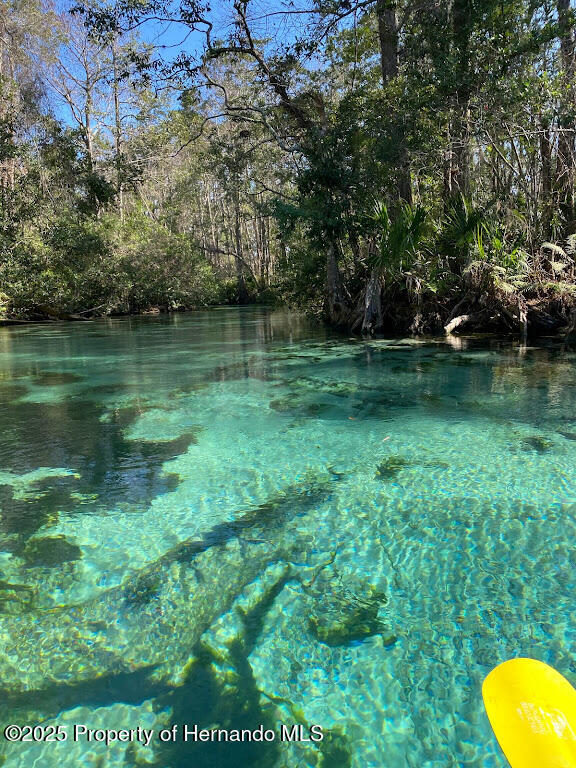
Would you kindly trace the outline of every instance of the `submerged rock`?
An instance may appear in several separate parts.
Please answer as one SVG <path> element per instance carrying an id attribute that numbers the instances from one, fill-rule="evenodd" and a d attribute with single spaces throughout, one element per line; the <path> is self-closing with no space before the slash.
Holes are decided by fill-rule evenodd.
<path id="1" fill-rule="evenodd" d="M 576 432 L 571 432 L 559 430 L 557 430 L 558 433 L 566 439 L 573 441 L 576 441 Z"/>
<path id="2" fill-rule="evenodd" d="M 22 584 L 15 584 L 0 580 L 0 612 L 7 614 L 18 614 L 30 609 L 33 605 L 36 592 L 35 588 Z"/>
<path id="3" fill-rule="evenodd" d="M 282 383 L 297 390 L 304 391 L 320 392 L 324 394 L 332 395 L 340 397 L 346 397 L 357 394 L 359 389 L 358 385 L 344 381 L 309 377 L 301 377 L 293 379 L 287 379 Z"/>
<path id="4" fill-rule="evenodd" d="M 378 465 L 376 469 L 375 479 L 386 480 L 394 478 L 401 470 L 410 467 L 433 469 L 448 469 L 451 465 L 444 461 L 433 458 L 429 460 L 410 460 L 398 454 L 390 455 Z"/>
<path id="5" fill-rule="evenodd" d="M 327 404 L 315 402 L 310 402 L 298 397 L 287 397 L 283 398 L 277 398 L 270 401 L 269 407 L 277 412 L 282 413 L 299 414 L 305 416 L 315 417 L 328 408 Z"/>
<path id="6" fill-rule="evenodd" d="M 312 633 L 318 641 L 331 646 L 343 646 L 385 632 L 386 628 L 379 617 L 380 608 L 387 602 L 386 596 L 369 585 L 364 594 L 359 595 L 352 593 L 347 588 L 337 589 L 330 588 L 320 596 L 312 610 L 309 620 L 309 625 Z M 389 637 L 385 640 L 385 645 L 390 645 L 397 639 Z"/>
<path id="7" fill-rule="evenodd" d="M 544 453 L 552 449 L 555 445 L 553 441 L 538 435 L 523 438 L 522 443 L 525 450 L 533 450 L 539 453 Z"/>
<path id="8" fill-rule="evenodd" d="M 411 462 L 404 457 L 398 454 L 390 455 L 378 465 L 376 469 L 376 479 L 386 480 L 394 477 L 403 469 L 410 466 Z"/>
<path id="9" fill-rule="evenodd" d="M 28 540 L 21 554 L 27 565 L 32 567 L 41 566 L 55 567 L 63 563 L 77 560 L 82 557 L 82 551 L 80 547 L 71 543 L 62 535 L 52 537 L 34 538 Z"/>

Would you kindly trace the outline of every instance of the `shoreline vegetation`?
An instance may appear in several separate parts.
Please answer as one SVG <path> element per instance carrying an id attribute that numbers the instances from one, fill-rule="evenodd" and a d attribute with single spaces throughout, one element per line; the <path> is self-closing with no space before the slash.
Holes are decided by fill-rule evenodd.
<path id="1" fill-rule="evenodd" d="M 417 318 L 419 326 L 415 329 L 410 305 L 399 307 L 400 313 L 388 323 L 384 322 L 376 334 L 362 334 L 351 332 L 359 337 L 411 335 L 416 336 L 467 336 L 471 334 L 508 335 L 524 341 L 529 337 L 553 336 L 576 339 L 576 328 L 574 304 L 563 301 L 556 296 L 537 298 L 527 303 L 528 309 L 524 314 L 520 304 L 486 306 L 484 302 L 478 301 L 476 311 L 469 308 L 474 306 L 474 299 L 468 299 L 467 310 L 461 314 L 455 314 L 463 307 L 462 302 L 454 306 L 441 305 L 430 307 L 429 316 L 420 312 Z M 211 305 L 182 307 L 153 306 L 137 311 L 100 314 L 90 312 L 78 313 L 68 313 L 49 307 L 35 310 L 27 317 L 0 316 L 0 327 L 9 326 L 44 324 L 58 322 L 83 322 L 106 317 L 114 318 L 155 316 L 191 312 L 234 305 L 212 304 Z M 283 304 L 249 303 L 244 306 L 281 308 Z M 350 332 L 350 327 L 339 325 L 337 329 Z M 317 321 L 324 322 L 323 316 L 318 316 Z"/>
<path id="2" fill-rule="evenodd" d="M 116 3 L 82 2 L 58 10 L 47 0 L 9 0 L 0 10 L 0 323 L 15 323 L 189 309 L 224 304 L 276 304 L 294 307 L 355 335 L 509 332 L 520 337 L 576 333 L 576 17 L 569 1 L 473 0 L 411 4 L 401 0 L 315 0 L 286 7 L 253 7 L 251 0 L 209 7 L 195 1 L 127 0 Z M 150 32 L 158 17 L 184 41 L 191 35 L 194 42 L 168 45 Z"/>

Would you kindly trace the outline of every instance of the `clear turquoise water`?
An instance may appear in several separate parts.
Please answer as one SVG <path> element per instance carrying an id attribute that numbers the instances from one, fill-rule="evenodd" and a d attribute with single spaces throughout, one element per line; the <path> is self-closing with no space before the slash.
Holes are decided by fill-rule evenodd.
<path id="1" fill-rule="evenodd" d="M 576 681 L 574 582 L 576 418 L 575 353 L 556 344 L 524 349 L 507 342 L 468 341 L 455 348 L 444 342 L 351 340 L 328 333 L 286 313 L 244 307 L 173 316 L 0 329 L 0 711 L 2 723 L 158 729 L 186 723 L 233 728 L 278 727 L 296 722 L 321 725 L 327 735 L 323 743 L 161 744 L 155 736 L 150 747 L 125 743 L 0 744 L 6 768 L 242 766 L 469 767 L 495 768 L 506 765 L 484 715 L 480 690 L 483 678 L 497 662 L 522 654 L 541 659 Z"/>

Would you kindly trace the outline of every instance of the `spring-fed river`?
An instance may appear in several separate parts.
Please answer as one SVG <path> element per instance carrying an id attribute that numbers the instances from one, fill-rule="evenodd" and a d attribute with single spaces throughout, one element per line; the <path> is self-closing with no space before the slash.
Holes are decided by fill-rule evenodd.
<path id="1" fill-rule="evenodd" d="M 356 340 L 332 334 L 288 313 L 252 308 L 226 308 L 184 315 L 0 328 L 0 709 L 2 725 L 43 725 L 43 734 L 67 734 L 66 741 L 10 743 L 0 736 L 2 768 L 239 768 L 502 767 L 507 765 L 490 730 L 481 699 L 481 681 L 496 663 L 520 655 L 549 662 L 574 683 L 575 661 L 576 352 L 552 342 L 524 349 L 509 341 Z M 272 730 L 272 741 L 160 742 L 158 732 L 195 725 L 201 728 Z M 91 730 L 135 729 L 131 739 L 108 743 L 72 735 L 78 723 Z M 322 727 L 323 741 L 282 741 L 280 729 L 297 724 L 307 737 L 313 724 Z M 136 729 L 152 732 L 148 745 Z"/>

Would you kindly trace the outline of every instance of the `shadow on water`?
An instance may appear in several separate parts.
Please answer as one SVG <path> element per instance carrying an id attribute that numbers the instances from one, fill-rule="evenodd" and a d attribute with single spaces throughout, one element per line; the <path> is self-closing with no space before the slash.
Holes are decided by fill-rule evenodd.
<path id="1" fill-rule="evenodd" d="M 110 674 L 83 683 L 51 686 L 41 691 L 37 690 L 15 694 L 2 690 L 2 705 L 15 717 L 21 714 L 27 717 L 30 712 L 41 713 L 42 719 L 55 717 L 61 712 L 81 705 L 96 708 L 109 706 L 116 703 L 138 706 L 148 700 L 168 693 L 171 689 L 167 684 L 155 682 L 152 678 L 153 667 L 148 667 L 130 673 Z"/>
<path id="2" fill-rule="evenodd" d="M 157 700 L 158 706 L 172 708 L 171 726 L 177 726 L 181 735 L 185 725 L 197 724 L 199 729 L 252 730 L 272 731 L 275 735 L 274 741 L 259 740 L 192 742 L 179 741 L 165 745 L 160 751 L 156 767 L 188 768 L 193 760 L 194 768 L 235 768 L 239 766 L 250 766 L 254 768 L 272 768 L 278 764 L 280 753 L 276 738 L 278 726 L 271 707 L 264 707 L 248 658 L 262 631 L 267 613 L 290 577 L 285 575 L 267 591 L 257 605 L 243 616 L 244 633 L 242 638 L 234 641 L 229 647 L 226 665 L 232 674 L 218 673 L 218 661 L 210 650 L 200 645 L 195 649 L 196 661 L 192 667 L 183 686 Z"/>
<path id="3" fill-rule="evenodd" d="M 25 493 L 15 493 L 15 487 L 7 484 L 0 486 L 0 531 L 6 535 L 17 535 L 17 540 L 7 544 L 10 549 L 21 545 L 22 541 L 43 526 L 57 523 L 59 511 L 89 513 L 98 508 L 110 509 L 120 506 L 128 511 L 132 508 L 144 509 L 157 496 L 172 490 L 179 484 L 179 475 L 162 472 L 163 463 L 185 452 L 198 438 L 193 430 L 173 441 L 157 442 L 126 440 L 124 430 L 142 411 L 137 408 L 126 408 L 116 411 L 112 420 L 101 421 L 103 410 L 93 403 L 79 400 L 69 400 L 61 403 L 42 404 L 14 402 L 0 414 L 0 428 L 4 437 L 0 457 L 3 469 L 19 475 L 43 467 L 57 467 L 71 470 L 75 475 L 42 478 L 31 484 Z"/>

